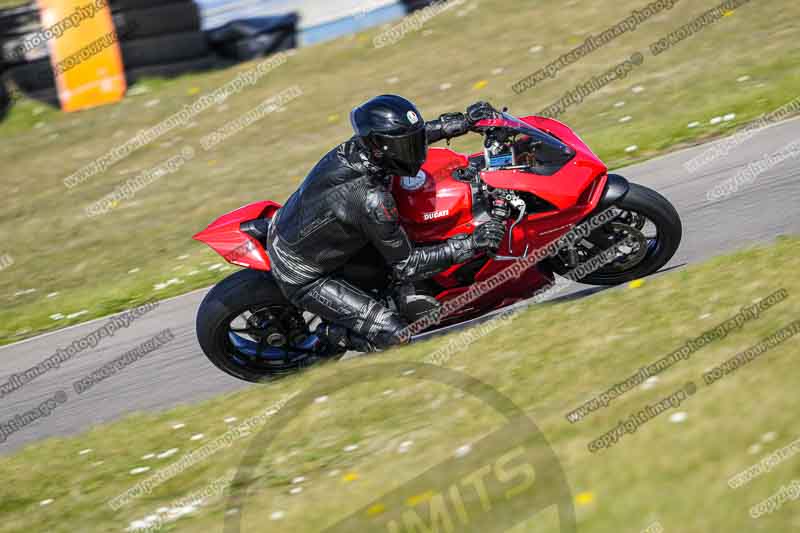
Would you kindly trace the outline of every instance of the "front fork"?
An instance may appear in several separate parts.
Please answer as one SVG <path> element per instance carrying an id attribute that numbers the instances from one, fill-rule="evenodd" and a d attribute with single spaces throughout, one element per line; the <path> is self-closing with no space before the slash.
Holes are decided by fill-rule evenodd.
<path id="1" fill-rule="evenodd" d="M 611 207 L 626 196 L 630 189 L 630 184 L 627 179 L 619 175 L 613 174 L 609 174 L 604 191 L 596 208 L 589 214 L 588 218 L 600 213 Z"/>
<path id="2" fill-rule="evenodd" d="M 608 174 L 603 193 L 595 209 L 587 215 L 581 223 L 591 220 L 595 216 L 607 210 L 612 207 L 626 196 L 630 189 L 630 184 L 626 178 L 616 174 Z M 572 242 L 566 247 L 565 252 L 562 258 L 567 268 L 573 268 L 577 267 L 580 261 L 576 246 L 576 242 Z"/>

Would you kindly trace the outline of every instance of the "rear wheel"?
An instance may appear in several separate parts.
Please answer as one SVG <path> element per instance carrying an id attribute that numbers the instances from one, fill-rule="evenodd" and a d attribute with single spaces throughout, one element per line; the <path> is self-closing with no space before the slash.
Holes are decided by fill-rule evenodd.
<path id="1" fill-rule="evenodd" d="M 657 272 L 672 258 L 679 246 L 682 235 L 682 224 L 678 213 L 669 201 L 654 190 L 631 182 L 629 192 L 613 205 L 619 212 L 614 220 L 594 231 L 584 239 L 577 241 L 571 250 L 562 251 L 551 263 L 555 272 L 562 275 L 573 269 L 570 265 L 579 265 L 616 246 L 616 257 L 600 268 L 583 277 L 575 280 L 582 283 L 606 286 L 619 285 Z"/>
<path id="2" fill-rule="evenodd" d="M 196 324 L 198 341 L 205 354 L 215 366 L 234 377 L 251 382 L 260 382 L 299 370 L 334 354 L 319 349 L 319 340 L 310 330 L 314 317 L 303 313 L 287 301 L 269 273 L 250 270 L 241 270 L 228 277 L 217 285 L 207 294 L 198 311 Z"/>

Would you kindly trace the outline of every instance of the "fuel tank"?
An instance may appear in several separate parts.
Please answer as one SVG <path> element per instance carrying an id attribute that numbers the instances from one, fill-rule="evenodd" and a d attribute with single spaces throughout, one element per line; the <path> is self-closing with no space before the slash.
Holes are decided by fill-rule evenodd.
<path id="1" fill-rule="evenodd" d="M 470 233 L 474 230 L 473 221 L 473 193 L 469 184 L 457 180 L 452 176 L 453 170 L 468 166 L 468 158 L 449 149 L 439 148 L 430 148 L 426 162 L 417 176 L 395 177 L 392 183 L 392 193 L 395 199 L 402 224 L 412 241 L 416 243 L 428 243 L 442 241 L 459 233 Z"/>

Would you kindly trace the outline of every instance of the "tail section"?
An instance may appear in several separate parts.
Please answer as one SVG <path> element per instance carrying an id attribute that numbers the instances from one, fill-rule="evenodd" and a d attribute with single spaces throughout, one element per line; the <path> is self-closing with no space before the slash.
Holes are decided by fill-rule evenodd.
<path id="1" fill-rule="evenodd" d="M 204 230 L 193 236 L 194 239 L 205 243 L 229 262 L 247 268 L 265 271 L 270 270 L 270 262 L 263 244 L 256 238 L 246 232 L 254 220 L 265 219 L 271 219 L 281 206 L 275 202 L 263 201 L 244 206 L 224 215 L 213 222 Z"/>

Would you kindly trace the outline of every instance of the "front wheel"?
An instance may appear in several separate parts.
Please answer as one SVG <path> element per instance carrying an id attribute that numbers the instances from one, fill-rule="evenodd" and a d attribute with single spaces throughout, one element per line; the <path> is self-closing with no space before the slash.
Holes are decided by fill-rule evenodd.
<path id="1" fill-rule="evenodd" d="M 617 245 L 617 257 L 607 264 L 576 281 L 590 285 L 614 286 L 638 279 L 657 272 L 673 257 L 679 246 L 682 236 L 682 224 L 678 213 L 669 201 L 656 191 L 631 182 L 628 194 L 613 204 L 619 214 L 614 220 L 594 231 L 584 239 L 576 242 L 573 248 L 552 259 L 552 264 L 554 272 L 564 275 L 572 269 L 568 266 L 583 263 Z M 623 245 L 619 245 L 623 241 L 628 241 Z"/>
<path id="2" fill-rule="evenodd" d="M 215 366 L 232 376 L 249 382 L 260 382 L 291 373 L 333 355 L 321 350 L 319 339 L 309 330 L 314 318 L 295 307 L 287 300 L 273 279 L 271 273 L 252 270 L 240 270 L 217 284 L 205 297 L 198 311 L 196 323 L 196 330 L 199 343 L 204 353 Z"/>

